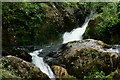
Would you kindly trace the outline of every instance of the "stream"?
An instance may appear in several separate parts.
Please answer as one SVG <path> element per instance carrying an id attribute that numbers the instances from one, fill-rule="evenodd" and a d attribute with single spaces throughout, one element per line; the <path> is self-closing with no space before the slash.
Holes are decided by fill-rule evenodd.
<path id="1" fill-rule="evenodd" d="M 49 54 L 46 53 L 41 51 L 44 51 L 44 49 L 39 49 L 41 50 L 32 51 L 34 52 L 29 53 L 32 57 L 32 63 L 36 65 L 36 66 L 40 68 L 41 71 L 47 75 L 48 75 L 48 76 L 51 80 L 54 79 L 55 79 L 55 75 L 50 68 L 48 64 L 44 62 L 43 58 L 47 55 Z M 86 17 L 84 24 L 82 26 L 72 30 L 71 32 L 65 32 L 63 35 L 63 44 L 66 43 L 73 41 L 82 40 L 82 35 L 83 35 L 85 31 L 87 26 L 88 26 L 88 24 L 91 18 L 97 14 L 94 13 L 92 11 L 90 15 Z M 55 49 L 57 50 L 55 46 L 53 49 Z M 48 49 L 48 51 L 51 50 L 51 49 Z M 41 54 L 44 53 L 46 54 Z M 50 46 L 48 47 L 50 48 Z M 54 51 L 56 50 L 52 50 Z"/>
<path id="2" fill-rule="evenodd" d="M 55 80 L 55 76 L 48 64 L 43 61 L 43 57 L 39 57 L 38 54 L 40 54 L 40 51 L 41 53 L 43 49 L 39 49 L 41 50 L 34 51 L 30 53 L 29 53 L 32 57 L 32 63 L 33 63 L 38 67 L 39 67 L 41 71 L 47 75 L 51 80 Z"/>
<path id="3" fill-rule="evenodd" d="M 58 45 L 54 46 L 46 46 L 46 48 L 34 51 L 30 53 L 29 53 L 32 57 L 32 63 L 33 63 L 38 67 L 42 70 L 41 71 L 47 75 L 48 75 L 48 76 L 51 80 L 55 79 L 55 75 L 52 71 L 48 64 L 44 62 L 43 58 L 49 54 L 49 53 L 53 51 L 57 52 L 60 48 L 60 45 L 56 46 Z M 82 27 L 77 27 L 79 28 L 74 29 L 70 32 L 65 32 L 63 35 L 63 44 L 73 41 L 75 41 L 82 40 L 82 36 L 84 33 L 89 22 L 92 17 L 96 15 L 96 13 L 91 12 L 91 14 L 87 17 L 86 18 L 84 24 L 83 23 Z M 112 49 L 112 52 L 114 52 L 118 54 L 120 53 L 120 45 L 114 45 L 115 48 Z M 50 59 L 49 57 L 48 59 Z"/>
<path id="4" fill-rule="evenodd" d="M 41 71 L 47 75 L 51 80 L 56 80 L 56 76 L 55 75 L 48 64 L 46 63 L 47 59 L 45 62 L 44 58 L 50 54 L 48 53 L 55 52 L 59 52 L 62 45 L 63 44 L 73 41 L 83 40 L 81 39 L 83 39 L 83 35 L 87 27 L 89 22 L 92 18 L 92 17 L 96 15 L 96 13 L 91 12 L 91 14 L 87 17 L 86 17 L 85 21 L 82 26 L 72 30 L 71 32 L 65 32 L 63 35 L 63 42 L 56 45 L 46 46 L 33 46 L 35 47 L 31 46 L 25 47 L 24 46 L 18 47 L 14 47 L 14 48 L 27 51 L 28 52 L 31 57 L 32 55 L 32 63 L 36 65 L 35 66 L 39 67 Z M 113 46 L 110 50 L 113 52 L 118 53 L 116 54 L 120 55 L 120 45 L 116 44 L 117 45 L 113 45 Z M 47 61 L 52 60 L 53 60 L 53 56 L 61 56 L 58 54 L 53 54 L 52 57 L 46 58 L 49 60 Z"/>

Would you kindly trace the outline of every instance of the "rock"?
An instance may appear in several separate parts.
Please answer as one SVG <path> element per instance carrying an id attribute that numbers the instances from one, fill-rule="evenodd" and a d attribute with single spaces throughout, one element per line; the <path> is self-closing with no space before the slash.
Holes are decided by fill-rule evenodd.
<path id="1" fill-rule="evenodd" d="M 32 61 L 32 57 L 28 54 L 29 53 L 24 50 L 17 49 L 8 47 L 7 48 L 3 48 L 2 51 L 2 56 L 5 56 L 10 55 L 15 56 L 30 62 Z"/>
<path id="2" fill-rule="evenodd" d="M 56 4 L 55 2 L 55 4 L 53 3 L 51 8 L 49 5 L 48 9 L 45 9 L 45 13 L 47 17 L 48 16 L 49 19 L 53 21 L 52 23 L 55 22 L 54 24 L 55 26 L 55 23 L 57 23 L 56 28 L 57 26 L 57 31 L 62 32 L 62 33 L 66 31 L 71 31 L 72 30 L 74 26 L 79 26 L 75 23 L 78 22 L 78 18 L 77 20 L 75 14 L 75 9 L 72 7 L 68 7 L 62 6 L 63 3 Z M 47 23 L 50 24 L 51 24 L 51 22 L 51 21 Z"/>
<path id="3" fill-rule="evenodd" d="M 67 57 L 70 53 L 70 55 L 73 54 L 74 54 L 75 51 L 76 53 L 76 50 L 80 50 L 81 48 L 88 47 L 95 49 L 99 50 L 97 51 L 108 52 L 112 52 L 112 50 L 108 49 L 112 47 L 113 46 L 108 45 L 101 41 L 92 39 L 84 39 L 86 40 L 74 41 L 64 44 L 63 45 L 61 49 L 62 49 L 61 53 L 63 54 L 67 54 Z M 72 53 L 71 53 L 71 52 L 72 52 Z"/>
<path id="4" fill-rule="evenodd" d="M 2 75 L 2 79 L 7 78 L 18 78 L 16 79 L 21 78 L 21 77 L 15 75 L 14 73 L 4 69 L 1 70 L 2 74 L 0 75 Z"/>
<path id="5" fill-rule="evenodd" d="M 63 44 L 60 51 L 55 54 L 55 52 L 50 54 L 53 54 L 53 57 L 62 57 L 72 55 L 75 53 L 76 53 L 76 51 L 81 49 L 85 47 L 89 47 L 95 49 L 96 49 L 103 52 L 112 52 L 112 50 L 110 48 L 113 46 L 108 45 L 101 41 L 92 39 L 88 39 L 84 40 L 76 41 L 69 42 L 65 44 Z"/>
<path id="6" fill-rule="evenodd" d="M 77 78 L 81 78 L 85 75 L 86 75 L 90 72 L 100 71 L 104 71 L 106 74 L 106 75 L 113 71 L 117 68 L 116 61 L 116 57 L 115 55 L 113 56 L 110 55 L 110 53 L 100 52 L 95 49 L 94 49 L 87 47 L 86 48 L 82 48 L 80 51 L 76 51 L 76 54 L 68 56 L 63 59 L 61 59 L 62 64 L 64 64 L 65 65 L 68 72 L 68 73 L 73 75 L 77 77 Z"/>
<path id="7" fill-rule="evenodd" d="M 110 74 L 110 73 L 115 71 L 117 69 L 118 65 L 118 55 L 114 53 L 108 49 L 106 48 L 109 48 L 107 44 L 106 44 L 101 41 L 91 39 L 88 39 L 84 40 L 70 42 L 68 43 L 63 45 L 62 50 L 59 54 L 59 55 L 63 55 L 63 57 L 61 57 L 58 61 L 58 63 L 62 64 L 63 65 L 64 65 L 67 70 L 68 74 L 72 75 L 78 78 L 78 79 L 82 78 L 80 79 L 85 78 L 83 77 L 89 74 L 87 73 L 99 71 L 103 71 L 105 74 L 106 75 Z"/>
<path id="8" fill-rule="evenodd" d="M 90 38 L 94 39 L 101 40 L 108 44 L 119 44 L 120 42 L 120 34 L 119 36 L 120 32 L 120 30 L 119 32 L 120 28 L 119 26 L 120 24 L 120 23 L 115 22 L 117 23 L 116 24 L 111 26 L 111 27 L 104 26 L 104 30 L 101 26 L 103 25 L 100 26 L 101 22 L 105 23 L 104 22 L 104 21 L 101 17 L 97 16 L 95 18 L 90 21 L 86 30 L 84 34 L 84 38 L 86 39 Z M 97 31 L 100 30 L 102 31 Z"/>
<path id="9" fill-rule="evenodd" d="M 120 69 L 118 69 L 115 71 L 115 75 L 112 77 L 116 80 L 120 79 Z"/>
<path id="10" fill-rule="evenodd" d="M 26 78 L 37 78 L 41 79 L 46 78 L 44 79 L 49 79 L 47 75 L 43 73 L 40 69 L 31 63 L 28 62 L 17 57 L 11 56 L 7 56 L 0 59 L 0 64 L 2 64 L 2 69 L 4 69 L 8 71 L 10 73 L 8 74 L 9 73 L 5 73 L 3 74 L 7 76 L 10 75 L 13 79 L 14 77 L 14 76 L 10 74 L 14 74 L 16 78 L 17 75 L 17 77 Z"/>
<path id="11" fill-rule="evenodd" d="M 30 25 L 26 25 L 22 24 L 21 21 L 17 21 L 16 19 L 20 20 L 19 19 L 17 12 L 11 8 L 9 8 L 17 13 L 14 13 L 14 15 L 17 15 L 13 17 L 11 14 L 12 13 L 3 13 L 7 15 L 7 16 L 11 15 L 11 19 L 10 20 L 14 19 L 13 18 L 17 18 L 15 19 L 14 20 L 15 22 L 16 23 L 21 23 L 21 24 L 24 27 L 16 27 L 19 25 L 17 24 L 12 23 L 12 21 L 10 21 L 10 23 L 5 22 L 4 26 L 8 26 L 9 24 L 9 27 L 4 27 L 2 30 L 2 45 L 5 46 L 25 45 L 30 45 L 51 44 L 51 42 L 53 42 L 57 40 L 55 39 L 59 40 L 61 36 L 58 35 L 60 35 L 66 31 L 70 31 L 74 28 L 80 25 L 77 24 L 80 23 L 83 24 L 83 21 L 81 23 L 81 19 L 84 20 L 86 18 L 84 17 L 81 18 L 81 16 L 84 16 L 84 14 L 80 15 L 79 17 L 75 15 L 76 11 L 80 9 L 75 8 L 75 5 L 71 6 L 69 5 L 68 7 L 64 5 L 68 4 L 66 3 L 34 3 L 37 5 L 30 6 L 35 10 L 38 11 L 40 7 L 40 12 L 36 12 L 34 13 L 34 11 L 33 12 L 31 11 L 26 14 L 23 14 L 25 16 L 31 17 L 31 22 L 30 19 L 23 17 L 24 20 L 30 20 L 28 21 L 32 23 L 36 22 L 37 25 L 32 24 L 34 25 L 32 26 L 36 26 L 41 29 L 36 29 L 36 33 L 38 31 L 38 32 L 37 36 L 36 34 L 34 31 L 35 28 L 31 26 L 30 28 L 26 27 Z M 19 13 L 22 14 L 22 12 L 23 11 L 24 11 L 25 6 L 22 6 L 23 9 L 22 10 L 19 8 L 19 10 L 17 11 L 21 10 Z M 38 20 L 39 17 L 40 21 L 41 22 L 37 22 L 35 20 Z M 15 6 L 20 6 L 19 5 L 19 4 L 15 4 Z M 21 29 L 21 28 L 25 29 L 23 32 Z M 40 15 L 36 17 L 37 14 L 39 14 Z M 36 6 L 38 8 L 33 8 Z M 15 7 L 12 4 L 11 6 Z M 32 17 L 33 13 L 35 14 L 34 15 Z M 10 6 L 11 5 L 7 5 L 8 6 Z M 41 15 L 42 17 L 42 18 L 40 17 Z M 42 27 L 38 26 L 41 25 L 41 26 Z M 4 8 L 6 9 L 5 6 Z M 40 36 L 43 35 L 45 36 Z M 36 37 L 34 38 L 35 35 Z M 78 21 L 79 18 L 79 22 Z M 4 17 L 5 19 L 5 16 Z M 17 28 L 17 31 L 16 29 Z M 29 31 L 31 32 L 28 32 Z"/>
<path id="12" fill-rule="evenodd" d="M 55 73 L 57 79 L 60 80 L 67 79 L 68 78 L 68 74 L 66 69 L 60 66 L 54 65 L 50 68 L 52 68 L 54 73 Z"/>

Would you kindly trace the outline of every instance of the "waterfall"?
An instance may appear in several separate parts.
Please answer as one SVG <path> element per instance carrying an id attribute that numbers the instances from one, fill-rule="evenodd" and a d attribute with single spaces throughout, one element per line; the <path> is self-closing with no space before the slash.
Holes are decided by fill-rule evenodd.
<path id="1" fill-rule="evenodd" d="M 70 32 L 65 32 L 63 35 L 63 43 L 66 43 L 72 41 L 78 40 L 82 40 L 82 35 L 83 35 L 90 20 L 95 14 L 94 15 L 92 11 L 90 15 L 91 16 L 86 17 L 84 24 L 83 23 L 82 27 L 77 27 L 79 28 L 74 29 Z M 43 52 L 45 51 L 42 49 L 41 49 L 30 53 L 29 53 L 32 57 L 32 63 L 33 63 L 38 67 L 39 67 L 41 71 L 47 75 L 50 79 L 55 80 L 55 76 L 48 64 L 47 64 L 43 61 L 43 57 L 39 57 L 38 55 Z"/>
<path id="2" fill-rule="evenodd" d="M 112 52 L 114 52 L 118 54 L 119 56 L 120 54 L 120 45 L 118 44 L 112 46 L 115 48 L 112 48 Z"/>
<path id="3" fill-rule="evenodd" d="M 66 43 L 70 42 L 71 41 L 76 41 L 84 39 L 82 37 L 82 36 L 84 33 L 86 29 L 86 27 L 87 27 L 89 22 L 92 17 L 96 15 L 96 12 L 95 15 L 92 11 L 90 15 L 91 16 L 86 17 L 84 24 L 82 26 L 72 30 L 71 32 L 65 32 L 63 35 L 63 44 Z"/>
<path id="4" fill-rule="evenodd" d="M 43 49 L 42 49 L 29 53 L 32 57 L 32 63 L 36 65 L 36 66 L 40 68 L 40 70 L 48 76 L 51 80 L 55 80 L 55 76 L 48 64 L 47 64 L 43 61 L 43 57 L 39 57 L 38 54 L 40 54 L 40 51 L 41 53 Z"/>

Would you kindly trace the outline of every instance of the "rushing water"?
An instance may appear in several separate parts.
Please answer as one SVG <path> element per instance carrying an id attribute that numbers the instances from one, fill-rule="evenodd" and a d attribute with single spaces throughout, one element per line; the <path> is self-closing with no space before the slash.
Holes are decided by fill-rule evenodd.
<path id="1" fill-rule="evenodd" d="M 37 56 L 41 54 L 42 56 L 42 53 L 45 51 L 42 49 L 38 50 L 37 50 L 33 52 L 29 53 L 32 57 L 32 63 L 33 63 L 38 67 L 39 67 L 41 71 L 47 75 L 49 75 L 47 76 L 51 79 L 55 79 L 55 76 L 48 64 L 47 64 L 43 61 L 43 57 L 45 56 L 40 57 L 40 56 Z M 63 43 L 65 43 L 76 40 L 81 40 L 82 38 L 82 36 L 85 31 L 89 21 L 90 21 L 91 17 L 93 17 L 94 14 L 92 12 L 89 17 L 86 17 L 84 24 L 83 23 L 82 27 L 80 27 L 71 31 L 69 34 L 69 32 L 65 32 L 63 36 Z M 47 53 L 44 54 L 47 55 Z"/>
<path id="2" fill-rule="evenodd" d="M 37 50 L 29 53 L 32 57 L 32 63 L 36 65 L 36 66 L 40 68 L 40 70 L 48 76 L 51 80 L 55 80 L 56 79 L 55 76 L 50 67 L 47 63 L 44 62 L 43 58 L 47 55 L 52 51 L 58 51 L 60 46 L 61 45 L 57 45 L 53 46 L 50 46 L 44 47 L 44 49 Z M 82 37 L 91 18 L 96 15 L 96 13 L 95 15 L 92 11 L 90 15 L 91 16 L 86 17 L 84 24 L 82 26 L 72 30 L 71 32 L 65 32 L 63 35 L 63 44 L 66 43 L 71 42 L 69 41 L 73 41 L 82 40 Z M 115 45 L 115 48 L 112 49 L 112 51 L 118 53 L 120 56 L 120 45 Z M 19 48 L 18 49 L 26 50 L 24 49 L 26 48 L 21 48 L 23 47 Z M 31 50 L 33 47 L 30 47 Z M 55 56 L 57 56 L 56 54 Z"/>
<path id="3" fill-rule="evenodd" d="M 114 52 L 118 54 L 120 57 L 120 45 L 116 44 L 118 45 L 113 45 L 112 52 Z"/>
<path id="4" fill-rule="evenodd" d="M 120 53 L 119 49 L 119 45 L 113 45 L 116 47 L 112 49 L 115 51 L 113 52 Z"/>
<path id="5" fill-rule="evenodd" d="M 43 56 L 44 58 L 47 54 L 48 56 L 48 52 L 49 54 L 52 49 L 53 52 L 55 48 L 58 50 L 59 48 L 60 47 L 56 48 L 57 47 L 52 46 L 54 47 L 49 46 L 51 47 L 47 47 L 43 49 L 37 50 L 33 52 L 29 53 L 32 57 L 32 61 L 36 66 L 40 68 L 41 71 L 47 75 L 49 75 L 47 76 L 51 79 L 55 79 L 55 76 L 48 64 L 47 64 L 43 61 Z M 86 18 L 84 24 L 83 23 L 82 27 L 77 27 L 79 28 L 74 29 L 70 32 L 65 32 L 63 35 L 63 44 L 66 43 L 71 42 L 69 41 L 73 41 L 82 40 L 82 36 L 84 33 L 86 29 L 86 27 L 87 27 L 89 22 L 92 17 L 96 15 L 96 13 L 95 15 L 92 11 L 91 14 L 87 17 Z M 115 48 L 111 50 L 113 50 L 113 52 L 120 53 L 120 52 L 119 48 Z M 42 57 L 40 57 L 41 55 Z"/>
<path id="6" fill-rule="evenodd" d="M 40 54 L 40 51 L 41 53 L 43 49 L 42 49 L 29 53 L 32 57 L 32 63 L 33 63 L 38 67 L 39 67 L 41 71 L 47 75 L 51 80 L 55 80 L 55 76 L 48 64 L 47 64 L 43 61 L 43 57 L 39 57 L 38 54 Z"/>
<path id="7" fill-rule="evenodd" d="M 84 33 L 86 29 L 86 27 L 87 27 L 89 22 L 92 17 L 96 15 L 96 13 L 91 12 L 91 14 L 87 17 L 86 18 L 84 24 L 83 23 L 82 27 L 77 27 L 79 28 L 74 29 L 70 32 L 65 32 L 63 35 L 63 44 L 66 43 L 70 42 L 71 41 L 75 41 L 84 39 L 82 37 L 82 36 Z"/>

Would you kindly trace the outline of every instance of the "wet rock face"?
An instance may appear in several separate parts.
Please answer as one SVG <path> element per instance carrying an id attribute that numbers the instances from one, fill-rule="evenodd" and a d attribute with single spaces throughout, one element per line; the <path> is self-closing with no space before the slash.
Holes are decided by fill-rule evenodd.
<path id="1" fill-rule="evenodd" d="M 59 53 L 66 55 L 65 56 L 73 55 L 72 54 L 76 53 L 76 51 L 82 49 L 80 48 L 88 47 L 99 50 L 99 51 L 108 52 L 110 51 L 108 50 L 110 47 L 110 46 L 101 41 L 91 39 L 87 39 L 85 40 L 75 41 L 64 44 L 63 45 L 61 48 L 63 50 Z"/>
<path id="2" fill-rule="evenodd" d="M 68 78 L 68 74 L 66 69 L 60 66 L 54 65 L 51 67 L 56 76 L 57 79 L 59 80 L 63 80 L 64 78 L 64 80 Z"/>
<path id="3" fill-rule="evenodd" d="M 39 68 L 35 66 L 31 63 L 25 61 L 17 57 L 11 56 L 7 56 L 5 57 L 0 59 L 0 63 L 4 66 L 3 69 L 9 69 L 10 71 L 9 70 L 11 77 L 14 78 L 11 74 L 15 74 L 15 78 L 17 76 L 17 77 L 24 78 L 36 78 L 43 79 L 44 78 L 49 79 L 47 75 L 42 72 Z M 5 73 L 6 75 L 9 73 Z"/>
<path id="4" fill-rule="evenodd" d="M 2 51 L 2 56 L 5 56 L 10 55 L 15 56 L 27 61 L 31 62 L 32 61 L 32 57 L 27 53 L 29 52 L 27 52 L 24 50 L 23 50 L 12 48 L 8 47 L 10 48 L 3 48 Z"/>
<path id="5" fill-rule="evenodd" d="M 67 31 L 71 31 L 72 30 L 74 26 L 78 26 L 78 24 L 76 24 L 78 21 L 77 16 L 76 18 L 75 12 L 76 10 L 75 9 L 71 7 L 67 7 L 60 5 L 53 5 L 53 7 L 50 7 L 50 5 L 48 10 L 46 10 L 45 14 L 54 22 L 58 23 L 57 24 L 56 27 L 57 25 L 57 29 L 58 31 L 63 33 L 63 32 Z M 51 23 L 52 22 L 48 23 L 51 24 Z"/>
<path id="6" fill-rule="evenodd" d="M 68 43 L 63 45 L 62 50 L 60 53 L 62 55 L 63 55 L 65 56 L 59 59 L 59 64 L 60 62 L 63 66 L 64 65 L 68 72 L 68 74 L 72 75 L 78 78 L 78 79 L 83 78 L 85 78 L 83 77 L 89 74 L 87 73 L 99 71 L 103 71 L 105 74 L 106 75 L 107 75 L 114 71 L 118 68 L 119 65 L 117 64 L 119 63 L 118 60 L 120 59 L 116 58 L 119 56 L 117 54 L 113 53 L 106 48 L 108 48 L 111 46 L 107 45 L 101 41 L 99 41 L 91 39 L 86 39 L 88 40 L 84 40 L 71 42 Z"/>

